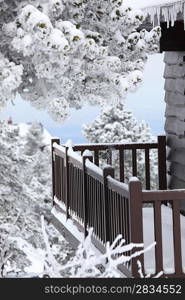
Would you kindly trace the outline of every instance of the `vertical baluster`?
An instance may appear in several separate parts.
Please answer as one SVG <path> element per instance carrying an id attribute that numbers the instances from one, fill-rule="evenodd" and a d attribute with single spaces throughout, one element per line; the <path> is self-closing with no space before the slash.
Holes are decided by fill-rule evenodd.
<path id="1" fill-rule="evenodd" d="M 80 219 L 82 222 L 84 207 L 83 199 L 82 186 L 82 170 L 79 170 L 79 177 L 80 191 Z"/>
<path id="2" fill-rule="evenodd" d="M 86 168 L 86 161 L 88 158 L 91 162 L 93 161 L 93 157 L 89 155 L 87 156 L 83 156 L 83 200 L 84 214 L 83 219 L 84 217 L 84 236 L 86 237 L 88 233 L 87 230 L 89 219 L 90 210 L 89 209 L 89 192 L 88 194 L 89 188 L 89 179 L 88 181 L 89 176 L 87 175 Z"/>
<path id="3" fill-rule="evenodd" d="M 110 243 L 112 243 L 114 238 L 114 227 L 113 229 L 114 223 L 114 218 L 113 203 L 113 199 L 112 194 L 114 193 L 110 190 L 108 190 L 108 200 L 109 210 L 109 214 L 110 230 Z"/>
<path id="4" fill-rule="evenodd" d="M 166 163 L 166 137 L 164 136 L 158 136 L 158 165 L 159 183 L 159 188 L 160 190 L 164 190 L 167 189 L 167 180 Z"/>
<path id="5" fill-rule="evenodd" d="M 100 151 L 96 150 L 94 152 L 94 164 L 98 166 L 99 166 L 99 152 Z"/>
<path id="6" fill-rule="evenodd" d="M 58 166 L 59 164 L 58 172 L 59 186 L 58 193 L 59 191 L 59 198 L 60 202 L 62 198 L 61 197 L 61 158 L 59 155 L 59 159 Z"/>
<path id="7" fill-rule="evenodd" d="M 65 198 L 64 202 L 65 200 L 66 210 L 66 219 L 70 218 L 69 217 L 69 207 L 70 203 L 69 194 L 69 179 L 70 181 L 69 176 L 70 178 L 69 171 L 69 164 L 68 151 L 68 147 L 66 147 L 65 150 L 65 157 L 64 161 L 65 169 L 65 179 L 63 180 L 65 187 Z"/>
<path id="8" fill-rule="evenodd" d="M 64 195 L 64 190 L 65 186 L 63 180 L 64 182 L 63 177 L 64 179 L 63 172 L 64 168 L 63 163 L 63 158 L 61 158 L 61 198 L 62 202 L 65 202 L 64 198 L 65 200 Z"/>
<path id="9" fill-rule="evenodd" d="M 101 185 L 101 200 L 102 198 L 101 203 L 101 216 L 102 214 L 101 223 L 101 232 L 102 242 L 104 242 L 106 237 L 105 232 L 105 225 L 104 227 L 105 221 L 105 213 L 104 200 L 103 202 L 104 198 L 103 200 L 104 194 L 104 187 L 105 186 Z"/>
<path id="10" fill-rule="evenodd" d="M 114 241 L 116 237 L 116 229 L 117 217 L 116 204 L 116 200 L 115 193 L 116 192 L 112 193 L 113 208 L 114 215 L 113 216 L 113 224 L 112 224 L 114 231 L 114 239 L 113 237 Z"/>
<path id="11" fill-rule="evenodd" d="M 72 185 L 72 204 L 73 216 L 75 212 L 75 210 L 74 206 L 75 206 L 74 202 L 74 198 L 75 194 L 74 189 L 75 185 L 74 184 L 74 176 L 75 178 L 74 171 L 74 167 L 71 163 L 72 171 L 72 183 L 71 181 Z"/>
<path id="12" fill-rule="evenodd" d="M 124 226 L 124 235 L 125 243 L 128 244 L 129 244 L 128 241 L 129 240 L 128 237 L 129 228 L 128 227 L 128 217 L 129 219 L 128 212 L 129 214 L 128 209 L 128 202 L 126 198 L 124 196 L 124 203 L 123 201 L 124 205 L 124 215 L 123 213 L 124 219 L 124 224 L 123 222 Z M 128 253 L 125 254 L 128 255 Z"/>
<path id="13" fill-rule="evenodd" d="M 178 200 L 174 200 L 172 205 L 173 213 L 173 231 L 174 249 L 174 256 L 175 270 L 175 274 L 179 276 L 182 275 L 183 271 L 182 270 L 182 258 L 181 239 L 181 235 L 180 216 L 180 201 Z"/>
<path id="14" fill-rule="evenodd" d="M 80 207 L 80 202 L 79 204 L 80 200 L 79 193 L 79 187 L 80 189 L 79 184 L 79 170 L 80 169 L 76 168 L 76 199 L 77 213 L 78 219 L 79 217 L 79 213 L 80 215 L 79 211 Z"/>
<path id="15" fill-rule="evenodd" d="M 133 176 L 137 176 L 137 151 L 138 150 L 134 149 L 132 151 L 132 174 Z"/>
<path id="16" fill-rule="evenodd" d="M 54 197 L 56 192 L 55 187 L 55 178 L 56 180 L 55 175 L 55 156 L 53 148 L 53 144 L 56 143 L 59 145 L 60 145 L 60 139 L 56 138 L 52 139 L 51 140 L 51 150 L 52 166 L 52 193 L 53 205 L 54 203 Z"/>
<path id="17" fill-rule="evenodd" d="M 154 231 L 156 244 L 155 251 L 155 257 L 156 269 L 156 273 L 158 273 L 163 270 L 163 263 L 162 238 L 162 230 L 161 213 L 161 202 L 157 201 L 155 201 L 154 206 Z"/>
<path id="18" fill-rule="evenodd" d="M 58 200 L 60 200 L 60 191 L 59 193 L 60 189 L 60 173 L 59 169 L 60 159 L 58 155 L 57 154 L 55 159 L 56 163 L 56 195 Z"/>
<path id="19" fill-rule="evenodd" d="M 92 176 L 92 203 L 91 201 L 92 207 L 92 226 L 94 231 L 95 217 L 96 217 L 95 214 L 95 202 L 94 204 L 95 200 L 95 180 Z"/>
<path id="20" fill-rule="evenodd" d="M 90 211 L 89 216 L 89 225 L 91 228 L 92 224 L 91 220 L 92 218 L 92 209 L 91 205 L 92 197 L 92 179 L 90 175 L 89 177 L 89 213 Z"/>
<path id="21" fill-rule="evenodd" d="M 77 193 L 78 189 L 77 184 L 77 169 L 78 168 L 74 167 L 74 209 L 76 217 L 77 217 Z"/>
<path id="22" fill-rule="evenodd" d="M 104 191 L 104 195 L 103 199 L 104 205 L 105 225 L 104 224 L 105 236 L 105 242 L 110 241 L 110 230 L 109 217 L 108 194 L 107 177 L 110 176 L 114 178 L 114 168 L 113 168 L 110 166 L 103 168 L 103 177 L 104 183 L 103 181 Z"/>
<path id="23" fill-rule="evenodd" d="M 149 149 L 145 149 L 145 178 L 146 190 L 150 190 L 150 160 Z"/>
<path id="24" fill-rule="evenodd" d="M 125 178 L 124 165 L 124 150 L 120 149 L 122 150 L 119 150 L 119 163 L 120 177 L 120 182 L 124 182 Z"/>
<path id="25" fill-rule="evenodd" d="M 119 217 L 118 208 L 119 210 L 118 203 L 118 195 L 119 194 L 115 193 L 115 200 L 116 204 L 115 202 L 116 208 L 116 237 L 119 233 L 120 235 L 119 226 Z"/>
<path id="26" fill-rule="evenodd" d="M 96 194 L 94 203 L 95 207 L 95 232 L 96 236 L 98 232 L 98 209 L 97 205 L 98 201 L 98 192 L 99 194 L 98 187 L 98 183 L 99 183 L 96 179 L 95 184 L 95 196 Z"/>
<path id="27" fill-rule="evenodd" d="M 98 215 L 97 220 L 97 234 L 100 239 L 101 234 L 100 236 L 100 230 L 101 214 L 101 209 L 100 205 L 101 197 L 101 184 L 102 183 L 98 182 L 98 191 L 97 206 L 97 217 Z"/>

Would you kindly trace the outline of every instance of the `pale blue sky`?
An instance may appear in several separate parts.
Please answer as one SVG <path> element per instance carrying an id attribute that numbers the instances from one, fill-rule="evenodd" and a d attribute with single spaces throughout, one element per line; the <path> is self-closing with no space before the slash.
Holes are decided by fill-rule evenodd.
<path id="1" fill-rule="evenodd" d="M 163 73 L 164 71 L 163 54 L 155 54 L 150 57 L 146 65 L 144 73 L 144 81 L 142 87 L 134 93 L 129 94 L 126 100 L 126 105 L 127 109 L 132 110 L 138 120 L 146 120 L 149 124 L 154 135 L 162 134 L 164 131 L 164 115 L 165 111 L 164 94 L 164 84 Z M 84 142 L 85 141 L 81 133 L 82 125 L 90 122 L 95 119 L 99 112 L 99 108 L 91 106 L 85 106 L 80 110 L 72 110 L 70 117 L 64 124 L 57 124 L 50 118 L 46 112 L 36 110 L 28 104 L 29 103 L 18 98 L 13 106 L 11 102 L 8 103 L 7 107 L 0 115 L 0 119 L 6 119 L 10 116 L 12 117 L 14 122 L 23 122 L 40 121 L 48 130 L 52 135 L 60 137 L 64 142 L 69 139 L 76 143 Z"/>

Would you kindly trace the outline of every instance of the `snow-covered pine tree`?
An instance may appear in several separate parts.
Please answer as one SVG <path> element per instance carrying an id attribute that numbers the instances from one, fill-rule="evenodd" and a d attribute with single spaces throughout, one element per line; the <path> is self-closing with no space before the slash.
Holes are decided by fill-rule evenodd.
<path id="1" fill-rule="evenodd" d="M 160 29 L 156 28 L 149 32 L 145 30 L 137 31 L 144 18 L 142 12 L 124 5 L 124 0 L 26 0 L 1 0 L 0 39 L 0 106 L 4 107 L 8 99 L 13 99 L 17 90 L 22 97 L 38 108 L 46 109 L 55 120 L 60 122 L 68 116 L 69 107 L 79 108 L 86 102 L 102 104 L 124 98 L 127 92 L 135 89 L 142 80 L 142 73 L 147 57 L 147 53 L 158 51 L 158 42 L 160 34 Z"/>
<path id="2" fill-rule="evenodd" d="M 31 139 L 26 138 L 26 131 L 31 125 L 23 125 L 8 124 L 7 121 L 0 121 L 0 212 L 0 278 L 8 273 L 14 276 L 18 273 L 24 274 L 27 272 L 37 272 L 44 261 L 45 252 L 42 250 L 43 244 L 43 240 L 40 225 L 40 214 L 44 214 L 48 221 L 50 217 L 51 203 L 51 169 L 49 166 L 51 162 L 48 145 L 43 150 L 36 146 L 36 150 L 30 155 L 26 155 L 24 149 L 24 145 L 30 141 L 32 146 L 34 143 L 34 134 Z M 64 240 L 58 245 L 60 235 L 50 224 L 47 228 L 50 242 L 58 257 L 62 260 L 66 258 L 67 254 L 65 249 L 67 244 Z M 35 258 L 38 262 L 33 271 L 32 262 L 34 266 Z M 44 132 L 39 137 L 41 143 L 43 140 Z M 38 137 L 35 137 L 36 142 Z M 28 136 L 30 134 L 28 129 Z"/>
<path id="3" fill-rule="evenodd" d="M 6 197 L 6 202 L 10 199 L 14 200 L 13 199 L 13 196 L 17 193 L 19 194 L 22 189 L 22 186 L 19 175 L 19 167 L 18 169 L 19 158 L 17 146 L 18 141 L 19 137 L 19 130 L 18 126 L 14 125 L 9 125 L 7 122 L 3 121 L 4 122 L 0 122 L 0 158 L 1 156 L 0 163 L 0 200 L 3 195 Z"/>
<path id="4" fill-rule="evenodd" d="M 151 134 L 149 126 L 143 121 L 140 123 L 136 120 L 132 113 L 132 112 L 125 110 L 124 106 L 121 102 L 115 105 L 111 105 L 104 109 L 98 117 L 92 123 L 88 125 L 84 125 L 83 131 L 85 136 L 89 142 L 94 143 L 135 143 L 150 142 L 154 142 L 154 138 Z M 157 183 L 157 154 L 154 150 L 150 151 L 151 173 L 151 186 L 152 188 L 156 187 Z M 137 153 L 138 169 L 138 177 L 144 184 L 145 178 L 145 156 L 144 151 L 138 149 Z M 125 178 L 127 182 L 132 175 L 132 158 L 131 151 L 127 150 L 125 152 Z M 119 168 L 118 152 L 113 150 L 113 167 L 115 167 L 116 175 L 117 177 L 119 173 Z M 100 158 L 102 165 L 106 164 L 106 154 L 102 153 Z"/>
<path id="5" fill-rule="evenodd" d="M 24 148 L 25 154 L 30 156 L 36 153 L 40 148 L 44 147 L 43 136 L 44 131 L 43 126 L 41 123 L 37 122 L 33 122 L 30 126 L 27 133 L 26 138 L 26 143 L 24 146 Z"/>

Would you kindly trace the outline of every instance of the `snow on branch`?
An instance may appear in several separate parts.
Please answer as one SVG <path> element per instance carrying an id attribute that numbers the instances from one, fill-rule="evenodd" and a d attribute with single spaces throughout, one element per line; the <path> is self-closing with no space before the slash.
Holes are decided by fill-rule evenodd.
<path id="1" fill-rule="evenodd" d="M 109 241 L 106 245 L 105 253 L 103 254 L 96 249 L 92 243 L 91 239 L 93 232 L 92 227 L 89 231 L 88 235 L 84 241 L 80 243 L 77 250 L 75 255 L 68 263 L 63 266 L 59 265 L 59 264 L 53 255 L 50 247 L 45 229 L 44 221 L 44 217 L 42 215 L 41 219 L 43 236 L 44 238 L 47 254 L 45 258 L 45 273 L 50 277 L 61 277 L 61 271 L 68 270 L 69 277 L 75 278 L 84 278 L 88 277 L 95 278 L 106 278 L 121 277 L 125 276 L 117 269 L 118 265 L 127 263 L 133 258 L 139 256 L 147 251 L 149 251 L 154 247 L 156 243 L 154 243 L 145 249 L 141 250 L 135 252 L 129 256 L 123 254 L 134 249 L 132 248 L 140 248 L 144 246 L 143 244 L 134 244 L 124 245 L 125 241 L 122 237 L 122 235 L 118 235 L 114 242 L 110 245 Z M 144 276 L 141 271 L 141 265 L 139 262 L 139 273 L 141 277 L 145 277 Z"/>
<path id="2" fill-rule="evenodd" d="M 3 76 L 0 85 L 1 97 L 5 97 L 7 91 L 18 91 L 20 95 L 38 109 L 45 109 L 56 122 L 63 122 L 69 115 L 70 108 L 78 108 L 87 103 L 103 106 L 116 101 L 124 101 L 128 92 L 133 91 L 139 87 L 143 79 L 143 71 L 148 53 L 157 53 L 160 34 L 159 26 L 148 33 L 145 29 L 140 32 L 136 29 L 144 22 L 144 15 L 141 10 L 133 9 L 126 5 L 124 0 L 97 1 L 85 0 L 79 0 L 78 6 L 74 0 L 68 1 L 53 1 L 37 0 L 28 5 L 14 1 L 14 7 L 10 5 L 3 13 L 3 25 L 0 24 L 0 34 L 1 40 L 0 45 L 5 66 L 0 59 L 0 73 L 2 68 Z M 14 96 L 10 93 L 7 98 L 11 99 Z M 10 19 L 10 15 L 14 16 Z"/>

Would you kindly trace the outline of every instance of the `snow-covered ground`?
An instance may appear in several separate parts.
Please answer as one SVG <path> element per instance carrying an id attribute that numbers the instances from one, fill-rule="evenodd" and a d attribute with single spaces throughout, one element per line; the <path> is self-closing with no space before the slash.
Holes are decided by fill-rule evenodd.
<path id="1" fill-rule="evenodd" d="M 162 204 L 162 226 L 163 248 L 163 252 L 164 262 L 163 269 L 164 273 L 174 273 L 174 262 L 173 239 L 173 234 L 172 209 Z M 153 224 L 154 216 L 152 207 L 143 207 L 143 217 L 144 239 L 144 248 L 147 248 L 155 242 L 154 235 L 154 228 Z M 55 216 L 72 234 L 79 242 L 83 240 L 83 232 L 80 232 L 74 223 L 70 220 L 66 221 L 66 216 L 60 212 L 59 212 L 53 207 L 52 212 Z M 145 258 L 145 270 L 147 274 L 155 274 L 155 249 L 153 246 L 150 251 L 148 251 L 144 254 Z M 185 217 L 181 215 L 181 232 L 182 248 L 182 252 L 183 270 L 185 273 Z M 100 253 L 96 250 L 97 257 Z M 61 205 L 60 203 L 57 204 Z"/>

